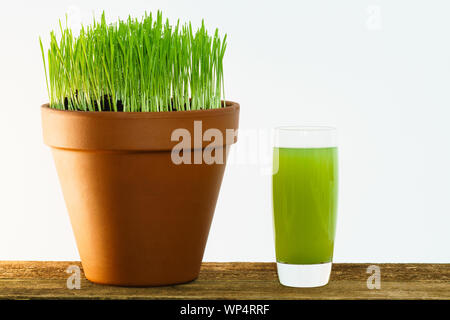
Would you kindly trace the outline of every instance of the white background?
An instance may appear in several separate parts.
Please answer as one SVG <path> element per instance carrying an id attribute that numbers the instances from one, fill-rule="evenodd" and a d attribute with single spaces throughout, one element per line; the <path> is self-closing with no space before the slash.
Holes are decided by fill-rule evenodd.
<path id="1" fill-rule="evenodd" d="M 450 124 L 450 0 L 394 0 L 224 1 L 20 1 L 1 1 L 0 8 L 0 140 L 0 260 L 70 260 L 79 259 L 50 151 L 42 142 L 39 106 L 47 100 L 38 36 L 42 35 L 45 42 L 51 29 L 55 29 L 68 10 L 71 24 L 90 22 L 93 14 L 105 9 L 109 20 L 129 15 L 140 17 L 145 11 L 161 9 L 174 23 L 178 17 L 183 21 L 190 20 L 197 26 L 203 17 L 210 30 L 216 27 L 229 36 L 225 65 L 227 98 L 241 103 L 241 140 L 235 148 L 225 175 L 205 255 L 206 261 L 274 261 L 271 212 L 270 177 L 265 171 L 270 153 L 267 129 L 280 125 L 333 125 L 339 129 L 340 165 L 340 197 L 335 262 L 450 262 Z M 260 132 L 260 139 L 245 138 L 245 132 Z"/>

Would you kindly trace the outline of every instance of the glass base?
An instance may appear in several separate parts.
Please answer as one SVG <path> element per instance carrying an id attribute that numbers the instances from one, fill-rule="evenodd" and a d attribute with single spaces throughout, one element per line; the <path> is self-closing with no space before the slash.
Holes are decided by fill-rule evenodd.
<path id="1" fill-rule="evenodd" d="M 277 270 L 280 283 L 285 286 L 294 287 L 317 287 L 326 285 L 328 283 L 330 276 L 332 263 L 330 261 L 329 263 L 315 264 L 301 265 L 297 264 L 293 264 L 277 263 Z"/>

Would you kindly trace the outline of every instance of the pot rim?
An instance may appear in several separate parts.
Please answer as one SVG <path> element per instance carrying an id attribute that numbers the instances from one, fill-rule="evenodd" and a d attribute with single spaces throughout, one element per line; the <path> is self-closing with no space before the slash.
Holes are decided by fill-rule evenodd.
<path id="1" fill-rule="evenodd" d="M 175 130 L 182 129 L 181 135 L 188 135 L 192 143 L 198 134 L 202 135 L 201 147 L 212 146 L 223 146 L 232 144 L 237 141 L 237 133 L 239 118 L 239 103 L 227 101 L 227 107 L 218 109 L 158 112 L 117 112 L 75 111 L 52 109 L 47 104 L 41 105 L 43 136 L 45 144 L 54 148 L 78 150 L 141 151 L 166 151 L 173 150 L 177 146 L 181 138 L 180 131 L 173 136 Z M 217 129 L 222 135 L 223 139 L 213 142 L 203 139 L 203 133 L 210 129 Z M 227 139 L 229 130 L 234 130 L 234 139 Z M 193 145 L 190 149 L 197 148 L 201 146 Z M 199 127 L 195 124 L 200 121 Z"/>
<path id="2" fill-rule="evenodd" d="M 90 111 L 68 110 L 62 110 L 50 108 L 48 103 L 41 105 L 41 110 L 47 112 L 53 112 L 56 114 L 64 114 L 68 115 L 92 118 L 113 119 L 161 119 L 194 118 L 199 116 L 204 117 L 214 117 L 223 114 L 236 112 L 241 107 L 237 102 L 226 100 L 226 107 L 214 109 L 191 110 L 175 111 L 164 111 L 142 112 L 131 112 L 99 111 Z"/>

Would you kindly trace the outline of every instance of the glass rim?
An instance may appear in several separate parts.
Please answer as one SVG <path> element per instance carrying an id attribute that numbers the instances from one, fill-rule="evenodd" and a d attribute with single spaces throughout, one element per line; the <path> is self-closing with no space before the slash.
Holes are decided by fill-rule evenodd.
<path id="1" fill-rule="evenodd" d="M 337 131 L 336 127 L 328 126 L 301 126 L 292 125 L 288 126 L 281 126 L 275 127 L 275 130 L 280 131 L 303 131 L 307 132 L 320 131 Z"/>
<path id="2" fill-rule="evenodd" d="M 284 148 L 314 148 L 337 147 L 337 129 L 330 126 L 282 126 L 276 128 L 274 132 L 274 146 Z"/>

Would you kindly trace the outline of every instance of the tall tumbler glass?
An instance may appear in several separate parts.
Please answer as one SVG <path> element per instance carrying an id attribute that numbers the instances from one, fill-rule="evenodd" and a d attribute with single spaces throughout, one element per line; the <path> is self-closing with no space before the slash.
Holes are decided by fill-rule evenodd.
<path id="1" fill-rule="evenodd" d="M 272 183 L 273 193 L 273 216 L 278 277 L 281 284 L 293 287 L 313 287 L 326 285 L 329 280 L 333 255 L 337 213 L 338 176 L 337 139 L 336 129 L 329 127 L 278 127 L 275 131 L 275 140 Z"/>

